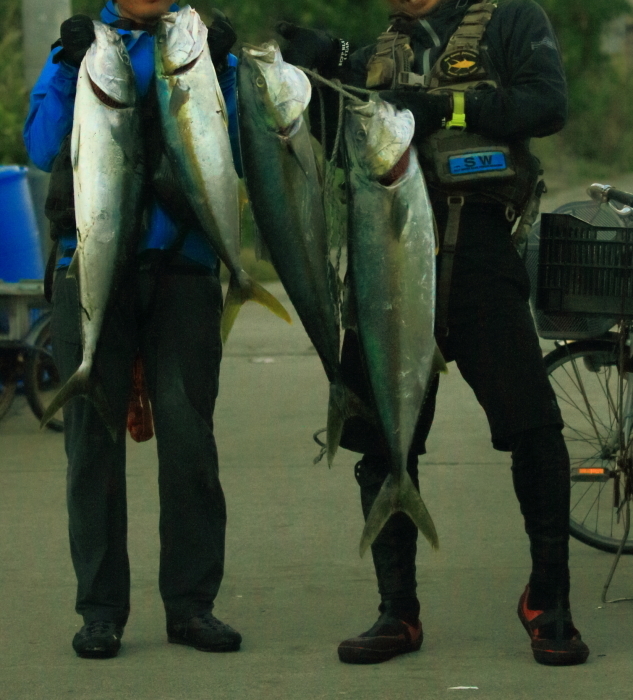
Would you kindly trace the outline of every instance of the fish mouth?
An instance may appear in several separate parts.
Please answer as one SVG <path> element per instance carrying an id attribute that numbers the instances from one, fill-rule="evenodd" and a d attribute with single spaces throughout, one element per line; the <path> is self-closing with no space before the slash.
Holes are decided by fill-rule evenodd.
<path id="1" fill-rule="evenodd" d="M 272 64 L 275 60 L 275 54 L 279 47 L 277 43 L 272 41 L 260 46 L 257 46 L 249 44 L 244 44 L 242 48 L 244 54 L 256 62 L 259 61 Z"/>
<path id="2" fill-rule="evenodd" d="M 414 135 L 415 124 L 412 114 L 407 110 L 398 111 L 393 106 L 373 94 L 368 103 L 361 105 L 351 105 L 347 106 L 348 114 L 347 137 L 348 145 L 355 153 L 355 158 L 371 179 L 392 184 L 407 171 L 408 162 L 406 156 Z M 394 171 L 401 174 L 394 178 Z"/>
<path id="3" fill-rule="evenodd" d="M 282 137 L 287 138 L 292 136 L 301 125 L 301 118 L 310 101 L 312 90 L 309 80 L 302 71 L 283 61 L 278 44 L 274 40 L 258 46 L 245 45 L 242 50 L 242 59 L 252 70 L 252 81 L 255 90 L 265 106 L 269 128 Z"/>
<path id="4" fill-rule="evenodd" d="M 190 71 L 197 64 L 200 59 L 201 55 L 200 55 L 188 63 L 176 69 L 169 73 L 165 74 L 171 76 L 176 76 L 181 75 Z"/>
<path id="5" fill-rule="evenodd" d="M 89 77 L 90 85 L 95 95 L 104 105 L 113 109 L 121 110 L 129 107 L 130 105 L 116 101 L 106 93 Z"/>
<path id="6" fill-rule="evenodd" d="M 207 41 L 208 31 L 197 12 L 187 5 L 178 12 L 167 13 L 161 16 L 156 37 L 156 49 L 160 56 L 162 65 L 160 71 L 164 77 L 178 76 L 188 72 L 194 67 L 203 55 Z"/>

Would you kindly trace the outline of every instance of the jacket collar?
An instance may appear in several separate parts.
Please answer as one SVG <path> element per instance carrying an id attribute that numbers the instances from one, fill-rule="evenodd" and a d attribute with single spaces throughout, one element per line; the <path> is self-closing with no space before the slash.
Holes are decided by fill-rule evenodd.
<path id="1" fill-rule="evenodd" d="M 422 26 L 429 23 L 435 26 L 442 26 L 451 25 L 463 16 L 469 6 L 482 0 L 444 0 L 429 13 L 418 19 L 404 13 L 397 13 L 390 16 L 390 20 L 394 29 L 402 33 L 419 38 L 427 35 L 427 30 Z"/>

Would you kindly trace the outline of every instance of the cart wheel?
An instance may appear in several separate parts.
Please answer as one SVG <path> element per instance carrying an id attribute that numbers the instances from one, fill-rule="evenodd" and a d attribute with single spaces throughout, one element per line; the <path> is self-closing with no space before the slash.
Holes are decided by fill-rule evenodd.
<path id="1" fill-rule="evenodd" d="M 0 350 L 0 419 L 6 414 L 13 400 L 16 391 L 17 381 L 17 360 L 16 355 L 13 351 L 7 350 L 4 351 Z"/>
<path id="2" fill-rule="evenodd" d="M 45 352 L 30 351 L 27 355 L 24 373 L 24 381 L 26 397 L 33 412 L 37 418 L 41 419 L 46 409 L 59 390 L 61 383 L 59 375 L 52 358 L 51 353 L 52 349 L 50 323 L 49 321 L 39 332 L 33 344 L 36 348 L 41 348 Z M 58 432 L 63 431 L 63 418 L 61 410 L 48 422 L 47 427 Z"/>

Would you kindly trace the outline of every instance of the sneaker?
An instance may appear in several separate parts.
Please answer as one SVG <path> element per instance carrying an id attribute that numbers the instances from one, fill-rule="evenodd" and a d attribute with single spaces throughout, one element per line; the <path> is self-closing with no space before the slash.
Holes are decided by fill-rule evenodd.
<path id="1" fill-rule="evenodd" d="M 103 658 L 113 658 L 117 655 L 121 647 L 121 639 L 124 629 L 113 622 L 96 620 L 85 624 L 74 636 L 72 644 L 73 648 L 79 657 L 96 659 Z"/>
<path id="2" fill-rule="evenodd" d="M 167 623 L 168 642 L 191 646 L 201 651 L 218 652 L 227 652 L 239 650 L 242 639 L 241 635 L 232 628 L 214 617 L 210 611 L 199 616 L 195 616 L 185 621 L 176 623 Z"/>
<path id="3" fill-rule="evenodd" d="M 570 609 L 555 609 L 543 611 L 529 609 L 527 604 L 529 592 L 529 586 L 527 586 L 519 601 L 518 610 L 518 616 L 529 635 L 531 639 L 531 646 L 535 660 L 539 663 L 547 665 L 575 665 L 585 663 L 590 653 L 588 646 L 582 641 L 580 633 L 573 624 Z"/>
<path id="4" fill-rule="evenodd" d="M 398 655 L 420 650 L 423 639 L 422 625 L 419 619 L 412 625 L 384 612 L 371 629 L 356 637 L 345 640 L 338 647 L 339 658 L 342 662 L 352 664 L 372 664 L 384 662 Z"/>

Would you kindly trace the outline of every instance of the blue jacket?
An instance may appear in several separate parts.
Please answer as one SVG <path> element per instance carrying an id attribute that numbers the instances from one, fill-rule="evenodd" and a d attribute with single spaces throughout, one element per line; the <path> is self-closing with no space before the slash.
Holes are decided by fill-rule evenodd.
<path id="1" fill-rule="evenodd" d="M 24 128 L 24 139 L 27 150 L 33 162 L 44 171 L 50 172 L 62 142 L 72 129 L 73 115 L 78 69 L 62 61 L 56 64 L 51 59 L 61 49 L 57 48 L 52 51 L 30 96 L 30 109 Z M 147 94 L 154 71 L 154 37 L 143 31 L 130 31 L 118 29 L 129 53 L 136 80 L 138 92 L 142 96 Z M 142 232 L 139 252 L 149 249 L 169 249 L 176 239 L 177 227 L 160 206 L 154 202 L 151 206 L 148 229 Z M 230 54 L 228 58 L 228 67 L 218 77 L 229 115 L 229 132 L 236 168 L 241 176 L 238 134 L 236 98 L 236 57 Z M 216 255 L 202 232 L 193 230 L 188 234 L 180 250 L 182 254 L 198 263 L 214 269 L 217 263 Z M 113 0 L 109 0 L 101 13 L 101 20 L 108 25 L 120 18 Z M 76 248 L 76 237 L 68 236 L 60 240 L 61 250 L 69 252 Z M 68 266 L 71 258 L 66 254 L 58 263 L 58 267 Z M 173 4 L 170 10 L 177 11 L 179 5 Z"/>

